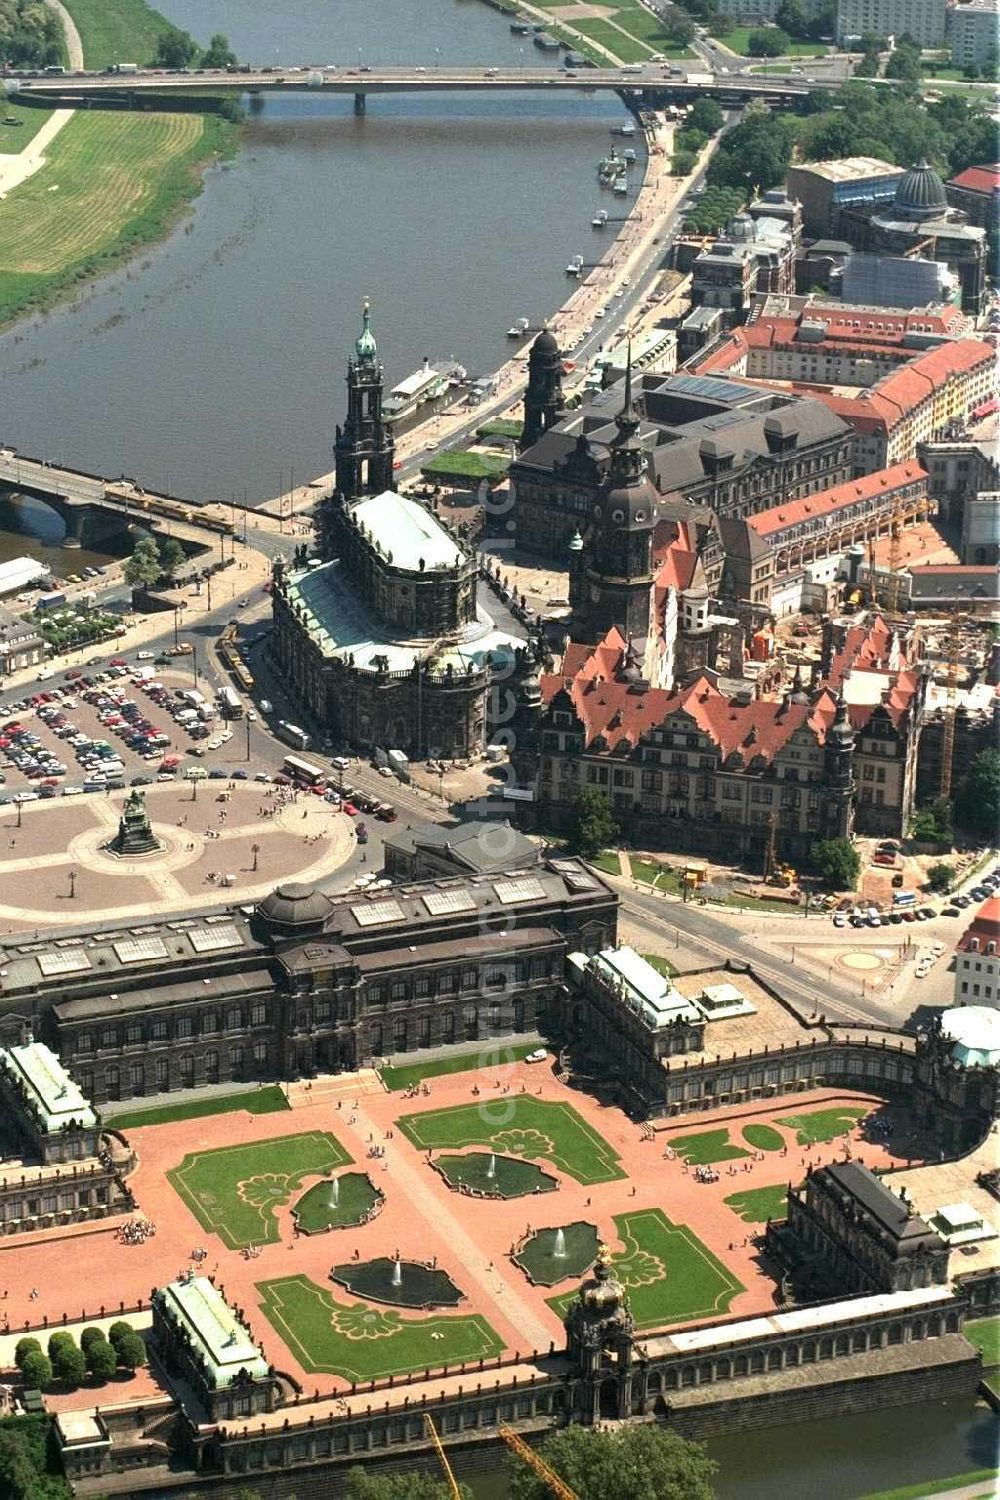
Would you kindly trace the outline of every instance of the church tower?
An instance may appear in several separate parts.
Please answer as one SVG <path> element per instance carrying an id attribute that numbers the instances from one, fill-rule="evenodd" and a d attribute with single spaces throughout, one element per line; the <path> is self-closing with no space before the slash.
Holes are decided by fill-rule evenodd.
<path id="1" fill-rule="evenodd" d="M 524 401 L 524 420 L 521 447 L 526 449 L 534 445 L 564 414 L 564 402 L 561 384 L 562 370 L 562 357 L 556 339 L 548 328 L 544 328 L 532 344 L 528 360 L 528 380 Z"/>
<path id="2" fill-rule="evenodd" d="M 391 429 L 382 412 L 384 373 L 371 325 L 370 304 L 364 303 L 362 332 L 355 342 L 355 352 L 349 362 L 347 375 L 348 409 L 344 425 L 336 429 L 335 454 L 335 484 L 338 494 L 348 504 L 366 494 L 379 494 L 392 487 L 394 444 Z"/>
<path id="3" fill-rule="evenodd" d="M 581 600 L 579 612 L 574 619 L 574 638 L 591 641 L 599 640 L 615 625 L 623 635 L 643 642 L 650 634 L 653 586 L 652 563 L 652 538 L 660 495 L 647 475 L 647 456 L 639 434 L 641 419 L 633 398 L 631 364 L 628 360 L 623 408 L 615 419 L 617 431 L 611 442 L 608 474 L 592 509 L 591 524 L 586 543 L 583 575 L 575 594 Z"/>

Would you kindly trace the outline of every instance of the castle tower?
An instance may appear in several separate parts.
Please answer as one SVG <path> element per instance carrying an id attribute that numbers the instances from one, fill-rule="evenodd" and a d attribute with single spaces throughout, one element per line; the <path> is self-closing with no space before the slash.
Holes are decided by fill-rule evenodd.
<path id="1" fill-rule="evenodd" d="M 347 375 L 348 411 L 343 427 L 337 426 L 334 448 L 336 490 L 343 500 L 349 503 L 366 494 L 379 494 L 392 487 L 394 452 L 394 443 L 391 428 L 382 413 L 384 373 L 371 325 L 370 304 L 364 303 L 362 331 L 355 343 L 355 352 L 349 362 Z"/>
<path id="2" fill-rule="evenodd" d="M 823 825 L 822 838 L 851 837 L 855 786 L 853 766 L 855 735 L 849 719 L 846 700 L 841 696 L 838 703 L 835 718 L 827 733 L 824 752 L 825 787 L 821 817 Z"/>
<path id="3" fill-rule="evenodd" d="M 567 1337 L 567 1353 L 579 1376 L 577 1400 L 579 1420 L 588 1425 L 603 1419 L 621 1419 L 631 1415 L 634 1394 L 642 1398 L 645 1393 L 641 1388 L 633 1391 L 636 1372 L 634 1357 L 634 1321 L 624 1288 L 614 1271 L 608 1246 L 600 1242 L 592 1275 L 581 1283 L 577 1298 L 569 1307 L 564 1320 Z"/>
<path id="4" fill-rule="evenodd" d="M 575 639 L 599 640 L 615 625 L 623 634 L 642 642 L 650 635 L 652 602 L 652 537 L 656 522 L 659 492 L 647 476 L 647 456 L 639 434 L 641 417 L 633 399 L 631 361 L 628 357 L 623 408 L 616 417 L 616 434 L 610 445 L 610 466 L 603 487 L 592 509 L 592 523 L 587 539 L 584 575 L 577 593 L 582 602 L 574 619 Z"/>
<path id="5" fill-rule="evenodd" d="M 548 328 L 544 328 L 533 342 L 528 359 L 528 380 L 524 401 L 524 421 L 521 449 L 530 448 L 563 415 L 564 405 L 561 383 L 562 357 L 556 339 Z"/>

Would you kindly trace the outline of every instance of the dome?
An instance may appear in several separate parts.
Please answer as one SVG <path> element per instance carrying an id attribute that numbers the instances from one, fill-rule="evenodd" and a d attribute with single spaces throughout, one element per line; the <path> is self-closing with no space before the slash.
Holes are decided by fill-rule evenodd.
<path id="1" fill-rule="evenodd" d="M 952 1041 L 951 1057 L 965 1067 L 991 1067 L 1000 1065 L 1000 1012 L 990 1006 L 955 1006 L 941 1015 L 941 1030 L 943 1035 Z"/>
<path id="2" fill-rule="evenodd" d="M 660 495 L 654 484 L 647 478 L 643 478 L 636 484 L 616 487 L 608 492 L 603 499 L 603 514 L 605 527 L 627 527 L 652 529 L 655 524 Z"/>
<path id="3" fill-rule="evenodd" d="M 330 904 L 328 898 L 311 885 L 294 882 L 290 882 L 278 886 L 260 902 L 257 909 L 260 916 L 270 924 L 285 927 L 298 927 L 321 924 L 329 914 Z"/>
<path id="4" fill-rule="evenodd" d="M 944 182 L 924 157 L 903 176 L 897 187 L 894 200 L 895 209 L 905 217 L 921 219 L 933 217 L 948 210 Z"/>
<path id="5" fill-rule="evenodd" d="M 549 355 L 559 355 L 559 347 L 556 339 L 550 329 L 546 325 L 533 342 L 531 352 Z"/>

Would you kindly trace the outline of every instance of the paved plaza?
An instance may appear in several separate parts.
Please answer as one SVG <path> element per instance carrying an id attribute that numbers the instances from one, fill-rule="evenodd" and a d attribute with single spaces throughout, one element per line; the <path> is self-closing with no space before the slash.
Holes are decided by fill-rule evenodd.
<path id="1" fill-rule="evenodd" d="M 772 1310 L 775 1278 L 754 1240 L 769 1212 L 779 1212 L 788 1181 L 799 1181 L 808 1166 L 850 1155 L 874 1168 L 917 1155 L 899 1120 L 888 1147 L 864 1138 L 861 1116 L 888 1107 L 865 1096 L 828 1090 L 667 1121 L 652 1130 L 560 1083 L 548 1068 L 515 1062 L 497 1074 L 488 1069 L 433 1078 L 411 1093 L 387 1093 L 372 1075 L 346 1075 L 288 1086 L 289 1110 L 253 1116 L 241 1109 L 127 1130 L 139 1162 L 130 1180 L 141 1214 L 155 1225 L 155 1234 L 140 1244 L 122 1243 L 114 1220 L 0 1242 L 0 1285 L 9 1343 L 27 1325 L 71 1323 L 148 1299 L 149 1289 L 182 1274 L 202 1250 L 201 1266 L 245 1312 L 269 1359 L 313 1390 L 341 1392 L 347 1383 L 411 1369 L 562 1347 L 562 1313 L 578 1282 L 568 1271 L 536 1286 L 513 1258 L 536 1231 L 588 1226 L 607 1243 L 643 1328 Z M 462 1294 L 458 1307 L 427 1309 L 366 1299 L 330 1282 L 330 1268 L 379 1259 L 446 1273 Z M 450 1154 L 495 1149 L 521 1161 L 537 1160 L 557 1182 L 556 1190 L 502 1198 L 451 1185 L 433 1166 L 436 1142 Z M 317 1233 L 300 1233 L 292 1211 L 308 1191 L 361 1172 L 377 1191 L 367 1219 Z M 718 1161 L 710 1180 L 692 1163 Z M 66 1281 L 67 1256 L 74 1260 L 73 1282 Z"/>
<path id="2" fill-rule="evenodd" d="M 284 880 L 325 881 L 354 855 L 357 841 L 351 819 L 320 799 L 306 794 L 284 802 L 260 783 L 206 779 L 158 784 L 144 789 L 152 830 L 163 845 L 161 852 L 130 859 L 118 859 L 105 848 L 117 830 L 126 791 L 28 804 L 21 811 L 9 804 L 0 810 L 0 932 L 89 923 L 112 912 L 117 920 L 206 905 L 258 899 Z"/>

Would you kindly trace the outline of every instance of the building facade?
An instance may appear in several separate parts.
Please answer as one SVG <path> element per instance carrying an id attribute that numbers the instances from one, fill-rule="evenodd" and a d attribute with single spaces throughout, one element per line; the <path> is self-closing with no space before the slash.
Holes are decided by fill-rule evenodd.
<path id="1" fill-rule="evenodd" d="M 867 34 L 885 38 L 908 34 L 924 48 L 940 46 L 945 37 L 946 17 L 946 0 L 837 0 L 836 40 L 841 47 L 850 39 L 857 39 Z"/>
<path id="2" fill-rule="evenodd" d="M 949 14 L 949 34 L 952 61 L 955 67 L 964 69 L 970 67 L 996 67 L 1000 37 L 1000 8 L 996 0 L 973 0 L 969 3 L 952 5 Z"/>
<path id="3" fill-rule="evenodd" d="M 957 945 L 956 953 L 954 995 L 956 1005 L 984 1006 L 1000 1008 L 1000 898 L 994 896 L 984 902 Z"/>
<path id="4" fill-rule="evenodd" d="M 145 925 L 141 934 L 105 927 L 85 933 L 76 946 L 5 941 L 0 1041 L 19 1045 L 28 1029 L 46 1040 L 87 1096 L 99 1102 L 227 1081 L 289 1078 L 358 1067 L 385 1054 L 538 1031 L 561 989 L 566 950 L 594 951 L 614 941 L 617 901 L 612 892 L 574 860 L 549 862 L 535 871 L 414 882 L 376 899 L 355 894 L 330 899 L 308 886 L 285 884 L 263 900 L 249 917 L 238 908 L 223 916 L 179 918 Z"/>

